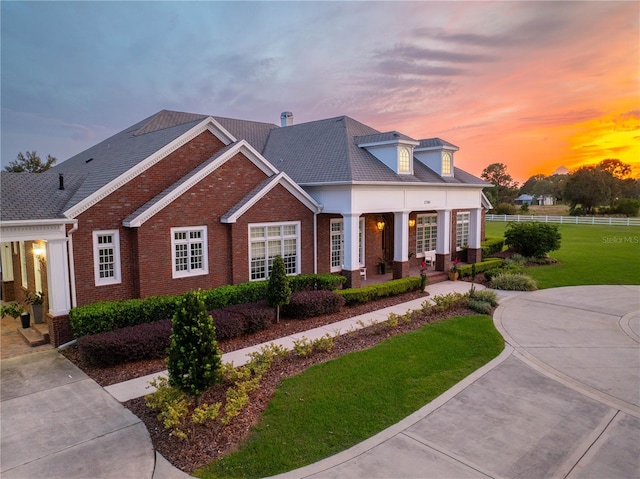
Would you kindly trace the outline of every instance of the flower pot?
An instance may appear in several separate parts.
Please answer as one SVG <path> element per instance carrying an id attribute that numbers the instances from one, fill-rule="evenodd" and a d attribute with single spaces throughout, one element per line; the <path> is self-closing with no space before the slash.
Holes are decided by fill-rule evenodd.
<path id="1" fill-rule="evenodd" d="M 20 316 L 21 321 L 21 325 L 23 329 L 26 329 L 30 327 L 30 314 L 26 312 L 23 312 Z"/>
<path id="2" fill-rule="evenodd" d="M 380 274 L 384 275 L 385 273 L 386 275 L 386 263 L 384 262 L 380 262 L 379 265 Z"/>
<path id="3" fill-rule="evenodd" d="M 43 322 L 43 304 L 32 304 L 32 311 L 35 325 L 36 324 L 42 324 Z"/>
<path id="4" fill-rule="evenodd" d="M 456 281 L 458 279 L 459 275 L 459 273 L 457 272 L 449 272 L 449 280 L 452 281 Z"/>

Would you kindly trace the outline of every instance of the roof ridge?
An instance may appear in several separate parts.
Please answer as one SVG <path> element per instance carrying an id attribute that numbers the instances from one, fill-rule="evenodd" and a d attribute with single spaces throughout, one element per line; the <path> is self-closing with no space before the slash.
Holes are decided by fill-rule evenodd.
<path id="1" fill-rule="evenodd" d="M 163 109 L 153 116 L 150 120 L 137 130 L 133 132 L 133 136 L 139 136 L 144 134 L 153 132 L 192 122 L 201 120 L 208 117 L 206 115 L 184 112 L 175 111 Z"/>

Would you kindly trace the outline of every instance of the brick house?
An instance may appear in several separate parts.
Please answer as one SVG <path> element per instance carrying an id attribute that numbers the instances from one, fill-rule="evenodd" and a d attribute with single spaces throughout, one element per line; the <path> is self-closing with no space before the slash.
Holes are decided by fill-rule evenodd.
<path id="1" fill-rule="evenodd" d="M 69 338 L 67 315 L 70 308 L 99 301 L 176 294 L 196 288 L 207 288 L 268 278 L 271 257 L 283 256 L 289 274 L 342 273 L 353 287 L 361 284 L 364 268 L 374 275 L 380 262 L 391 264 L 394 278 L 408 276 L 410 263 L 433 257 L 436 269 L 445 271 L 458 250 L 465 246 L 468 262 L 479 261 L 484 211 L 489 205 L 481 190 L 487 183 L 455 167 L 456 146 L 439 139 L 416 140 L 397 132 L 381 132 L 345 116 L 293 125 L 291 113 L 283 113 L 281 125 L 162 110 L 41 174 L 2 173 L 0 232 L 3 300 L 22 300 L 26 291 L 45 291 L 51 337 L 56 346 Z"/>

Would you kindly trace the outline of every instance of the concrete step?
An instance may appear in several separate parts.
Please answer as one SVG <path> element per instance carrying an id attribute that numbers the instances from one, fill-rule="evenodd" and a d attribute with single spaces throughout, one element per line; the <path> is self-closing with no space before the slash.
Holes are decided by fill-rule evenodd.
<path id="1" fill-rule="evenodd" d="M 17 330 L 21 335 L 28 345 L 32 347 L 40 346 L 49 343 L 50 341 L 48 330 L 48 326 L 45 324 L 32 324 L 31 327 L 27 328 L 18 327 Z"/>

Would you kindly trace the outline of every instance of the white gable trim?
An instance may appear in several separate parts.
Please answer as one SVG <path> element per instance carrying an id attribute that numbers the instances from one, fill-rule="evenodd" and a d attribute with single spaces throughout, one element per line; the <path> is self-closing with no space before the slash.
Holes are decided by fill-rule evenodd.
<path id="1" fill-rule="evenodd" d="M 484 192 L 481 192 L 481 203 L 482 207 L 488 210 L 492 209 L 494 207 L 486 196 Z"/>
<path id="2" fill-rule="evenodd" d="M 195 175 L 188 179 L 171 191 L 156 203 L 151 206 L 135 217 L 128 221 L 123 221 L 123 226 L 128 227 L 139 227 L 156 214 L 185 193 L 194 186 L 238 153 L 242 153 L 266 175 L 270 176 L 277 173 L 277 170 L 244 140 L 242 140 L 209 164 Z"/>
<path id="3" fill-rule="evenodd" d="M 68 210 L 63 213 L 68 218 L 74 218 L 88 209 L 132 180 L 187 143 L 202 133 L 206 131 L 210 132 L 226 145 L 233 143 L 236 139 L 212 117 L 208 117 L 186 132 L 133 167 L 98 190 Z"/>
<path id="4" fill-rule="evenodd" d="M 240 217 L 251 208 L 277 185 L 281 185 L 299 201 L 315 213 L 321 212 L 321 206 L 308 194 L 300 187 L 284 172 L 280 172 L 274 179 L 267 184 L 248 201 L 232 214 L 220 220 L 223 223 L 235 223 L 239 217 Z"/>

